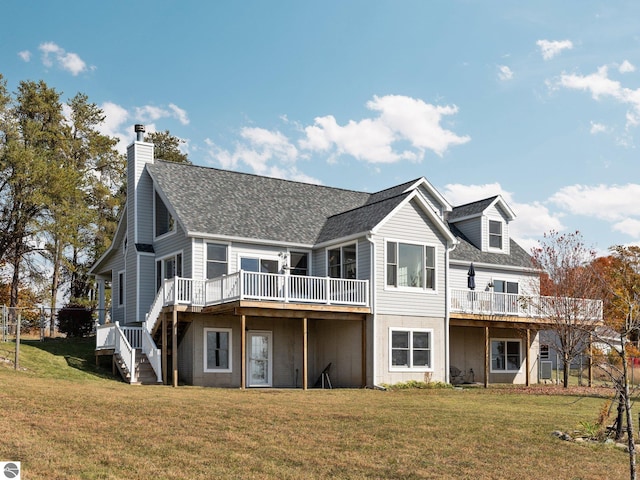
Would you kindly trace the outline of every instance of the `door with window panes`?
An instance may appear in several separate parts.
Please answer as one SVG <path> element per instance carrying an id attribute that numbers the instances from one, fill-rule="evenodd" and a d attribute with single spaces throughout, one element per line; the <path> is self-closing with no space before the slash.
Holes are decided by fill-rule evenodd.
<path id="1" fill-rule="evenodd" d="M 494 295 L 494 309 L 498 312 L 502 313 L 517 314 L 518 312 L 518 300 L 519 286 L 517 282 L 511 282 L 500 280 L 493 280 L 494 292 L 499 295 Z"/>
<path id="2" fill-rule="evenodd" d="M 259 298 L 277 298 L 281 290 L 280 280 L 277 276 L 268 274 L 277 274 L 279 271 L 279 261 L 275 259 L 252 257 L 241 257 L 240 263 L 241 269 L 244 273 L 244 286 L 246 294 L 252 297 Z"/>

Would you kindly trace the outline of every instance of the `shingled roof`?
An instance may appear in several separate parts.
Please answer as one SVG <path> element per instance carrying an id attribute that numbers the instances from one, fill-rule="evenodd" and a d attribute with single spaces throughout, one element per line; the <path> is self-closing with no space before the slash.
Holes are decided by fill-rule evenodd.
<path id="1" fill-rule="evenodd" d="M 498 196 L 494 196 L 485 199 L 473 202 L 463 205 L 454 207 L 453 210 L 449 213 L 448 218 L 449 221 L 453 221 L 461 218 L 470 217 L 482 214 L 488 207 Z"/>
<path id="2" fill-rule="evenodd" d="M 382 206 L 379 201 L 357 215 L 348 213 L 363 206 L 371 199 L 372 194 L 217 169 L 155 160 L 146 167 L 156 184 L 169 201 L 186 231 L 190 233 L 205 233 L 231 237 L 286 242 L 311 245 L 318 243 L 319 239 L 339 238 L 360 228 L 364 228 L 381 215 L 379 210 L 385 207 L 392 208 L 393 202 Z M 340 218 L 333 217 L 340 214 Z"/>
<path id="3" fill-rule="evenodd" d="M 450 257 L 451 260 L 507 266 L 526 268 L 533 268 L 531 256 L 518 244 L 512 239 L 510 239 L 510 254 L 506 255 L 501 253 L 483 252 L 469 241 L 469 240 L 455 225 L 449 224 L 450 229 L 459 242 L 455 249 L 451 252 Z"/>

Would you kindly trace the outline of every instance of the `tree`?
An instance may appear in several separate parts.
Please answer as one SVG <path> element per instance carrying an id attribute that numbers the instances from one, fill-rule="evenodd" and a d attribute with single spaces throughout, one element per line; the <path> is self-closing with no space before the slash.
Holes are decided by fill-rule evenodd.
<path id="1" fill-rule="evenodd" d="M 585 247 L 579 232 L 564 234 L 553 231 L 545 235 L 539 247 L 533 249 L 532 256 L 534 266 L 542 272 L 538 290 L 540 300 L 537 306 L 538 310 L 551 326 L 553 346 L 562 358 L 563 366 L 563 387 L 568 388 L 570 365 L 577 356 L 582 353 L 589 343 L 591 334 L 602 318 L 601 303 L 595 300 L 602 298 L 602 285 L 593 264 L 596 256 L 594 251 Z"/>
<path id="2" fill-rule="evenodd" d="M 156 132 L 150 133 L 145 136 L 145 141 L 154 144 L 154 158 L 179 163 L 184 163 L 191 164 L 186 153 L 180 152 L 180 145 L 187 143 L 182 139 L 171 135 L 169 131 L 165 130 L 164 132 Z"/>
<path id="3" fill-rule="evenodd" d="M 608 330 L 616 333 L 617 338 L 615 342 L 611 341 L 610 336 L 600 336 L 597 340 L 609 344 L 612 353 L 619 356 L 621 362 L 614 364 L 609 363 L 604 371 L 608 373 L 615 387 L 626 418 L 626 428 L 630 470 L 630 476 L 631 480 L 636 480 L 635 446 L 634 442 L 633 421 L 631 410 L 631 392 L 629 382 L 629 354 L 637 350 L 633 343 L 640 337 L 640 246 L 616 246 L 611 248 L 611 256 L 597 264 L 606 294 L 604 303 L 605 323 Z M 618 426 L 622 425 L 622 419 L 620 414 L 618 420 Z"/>

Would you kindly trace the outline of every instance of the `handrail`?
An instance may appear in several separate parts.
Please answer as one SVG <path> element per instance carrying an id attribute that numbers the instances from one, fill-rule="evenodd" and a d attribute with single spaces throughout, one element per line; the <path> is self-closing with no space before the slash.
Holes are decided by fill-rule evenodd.
<path id="1" fill-rule="evenodd" d="M 151 366 L 156 374 L 158 383 L 162 382 L 161 350 L 157 348 L 150 334 L 145 322 L 144 321 L 142 330 L 141 347 L 142 353 L 144 353 L 147 357 Z"/>
<path id="2" fill-rule="evenodd" d="M 514 294 L 488 291 L 477 291 L 465 289 L 451 289 L 451 312 L 457 312 L 487 315 L 507 315 L 520 317 L 539 318 L 551 317 L 558 314 L 559 309 L 572 310 L 579 317 L 584 317 L 583 320 L 602 320 L 602 301 L 595 299 L 585 299 L 566 297 L 556 297 Z"/>
<path id="3" fill-rule="evenodd" d="M 124 332 L 120 327 L 118 322 L 116 322 L 115 337 L 115 352 L 119 354 L 128 370 L 130 374 L 130 383 L 135 383 L 137 380 L 135 368 L 135 350 L 128 341 Z"/>

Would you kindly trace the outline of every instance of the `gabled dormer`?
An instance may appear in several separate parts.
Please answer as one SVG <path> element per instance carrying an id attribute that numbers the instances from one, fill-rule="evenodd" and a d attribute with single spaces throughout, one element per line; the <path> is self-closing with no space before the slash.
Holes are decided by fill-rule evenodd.
<path id="1" fill-rule="evenodd" d="M 510 246 L 509 223 L 515 218 L 515 214 L 499 194 L 492 197 L 463 205 L 453 208 L 448 217 L 448 222 L 458 228 L 473 244 L 477 248 L 484 252 L 510 254 Z"/>

